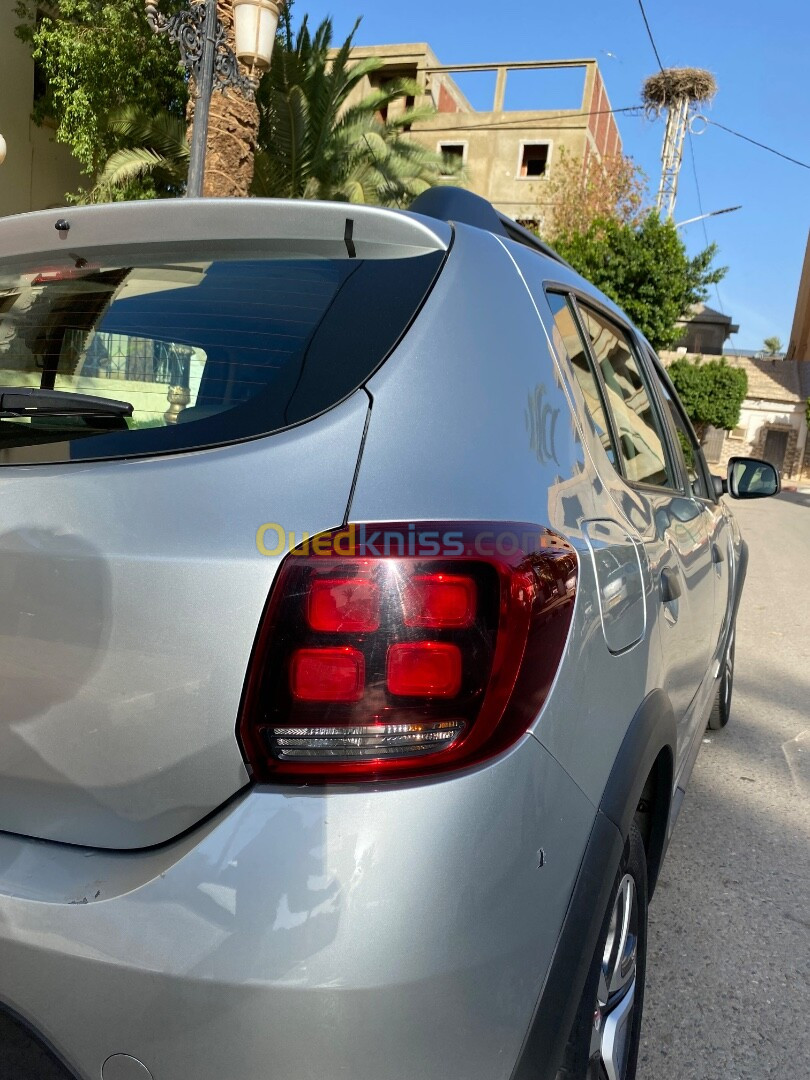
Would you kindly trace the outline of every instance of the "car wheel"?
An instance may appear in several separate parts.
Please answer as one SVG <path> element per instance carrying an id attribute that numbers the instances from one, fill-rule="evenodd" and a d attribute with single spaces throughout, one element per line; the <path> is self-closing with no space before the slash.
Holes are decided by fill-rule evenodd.
<path id="1" fill-rule="evenodd" d="M 557 1080 L 631 1080 L 635 1077 L 640 1035 L 645 979 L 647 932 L 647 871 L 644 844 L 637 826 L 633 823 L 624 851 L 605 919 Z"/>
<path id="2" fill-rule="evenodd" d="M 722 676 L 720 680 L 708 722 L 708 727 L 713 730 L 719 730 L 726 726 L 730 717 L 730 709 L 733 689 L 736 628 L 732 628 L 729 644 L 724 658 Z"/>

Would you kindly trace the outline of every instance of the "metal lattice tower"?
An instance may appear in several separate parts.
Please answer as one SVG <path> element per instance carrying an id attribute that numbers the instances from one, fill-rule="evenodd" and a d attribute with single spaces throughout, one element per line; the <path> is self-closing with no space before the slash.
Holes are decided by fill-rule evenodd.
<path id="1" fill-rule="evenodd" d="M 713 75 L 704 69 L 688 68 L 671 68 L 664 69 L 645 80 L 642 90 L 642 99 L 648 115 L 659 117 L 666 112 L 666 126 L 662 150 L 662 170 L 656 203 L 659 214 L 663 211 L 669 219 L 673 217 L 683 156 L 684 143 L 694 109 L 698 104 L 710 102 L 716 93 L 717 85 Z"/>
<path id="2" fill-rule="evenodd" d="M 684 143 L 690 118 L 691 102 L 685 97 L 672 103 L 667 112 L 667 118 L 662 150 L 662 171 L 657 196 L 656 205 L 659 215 L 663 209 L 668 219 L 673 218 L 677 194 L 679 175 L 683 157 Z"/>

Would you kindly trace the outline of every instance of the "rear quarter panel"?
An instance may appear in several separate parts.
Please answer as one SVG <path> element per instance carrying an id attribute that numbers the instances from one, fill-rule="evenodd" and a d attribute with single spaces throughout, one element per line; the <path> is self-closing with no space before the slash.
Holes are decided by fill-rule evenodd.
<path id="1" fill-rule="evenodd" d="M 613 519 L 623 532 L 637 537 L 638 527 L 607 487 L 594 463 L 590 433 L 585 433 L 540 315 L 552 322 L 541 295 L 530 295 L 509 245 L 480 231 L 457 225 L 454 246 L 443 273 L 402 349 L 371 379 L 372 415 L 349 517 L 353 521 L 453 520 L 520 521 L 547 525 L 570 541 L 579 554 L 579 579 L 573 624 L 557 680 L 531 730 L 597 805 L 626 731 L 645 695 L 658 684 L 660 657 L 649 568 L 644 566 L 644 600 L 648 613 L 644 635 L 634 647 L 618 656 L 610 654 L 602 628 L 593 565 L 583 533 L 584 521 Z M 556 265 L 523 248 L 522 258 L 541 281 Z M 634 504 L 636 522 L 644 524 L 643 508 Z"/>

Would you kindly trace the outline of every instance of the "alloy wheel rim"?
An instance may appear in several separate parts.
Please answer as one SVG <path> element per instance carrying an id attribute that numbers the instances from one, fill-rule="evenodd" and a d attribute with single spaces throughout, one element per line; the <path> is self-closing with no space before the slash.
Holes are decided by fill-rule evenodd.
<path id="1" fill-rule="evenodd" d="M 625 874 L 621 880 L 613 908 L 600 970 L 591 1047 L 589 1080 L 624 1080 L 628 1063 L 633 1025 L 637 970 L 639 916 L 635 882 L 631 874 Z"/>

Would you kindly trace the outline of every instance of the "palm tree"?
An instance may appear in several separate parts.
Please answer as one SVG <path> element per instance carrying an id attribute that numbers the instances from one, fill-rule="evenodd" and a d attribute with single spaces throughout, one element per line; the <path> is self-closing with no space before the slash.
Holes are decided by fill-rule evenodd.
<path id="1" fill-rule="evenodd" d="M 771 336 L 764 339 L 763 345 L 768 356 L 774 359 L 782 350 L 783 346 L 781 340 L 778 336 Z"/>
<path id="2" fill-rule="evenodd" d="M 123 145 L 110 156 L 96 179 L 94 187 L 85 197 L 85 201 L 102 202 L 131 197 L 144 197 L 144 194 L 169 195 L 180 193 L 185 185 L 189 161 L 189 147 L 186 135 L 186 124 L 183 119 L 167 111 L 153 115 L 136 106 L 126 106 L 112 112 L 107 121 L 107 129 L 116 136 Z"/>
<path id="3" fill-rule="evenodd" d="M 377 57 L 350 63 L 353 40 L 359 22 L 333 58 L 329 59 L 333 33 L 331 18 L 325 19 L 312 36 L 305 18 L 294 41 L 288 27 L 286 44 L 276 48 L 272 66 L 259 90 L 260 125 L 252 193 L 267 197 L 330 199 L 354 202 L 404 206 L 448 171 L 443 157 L 418 145 L 406 135 L 413 124 L 434 114 L 433 107 L 408 107 L 392 116 L 390 106 L 421 93 L 417 84 L 409 80 L 394 80 L 368 93 L 358 103 L 347 103 L 364 79 L 383 65 Z"/>

